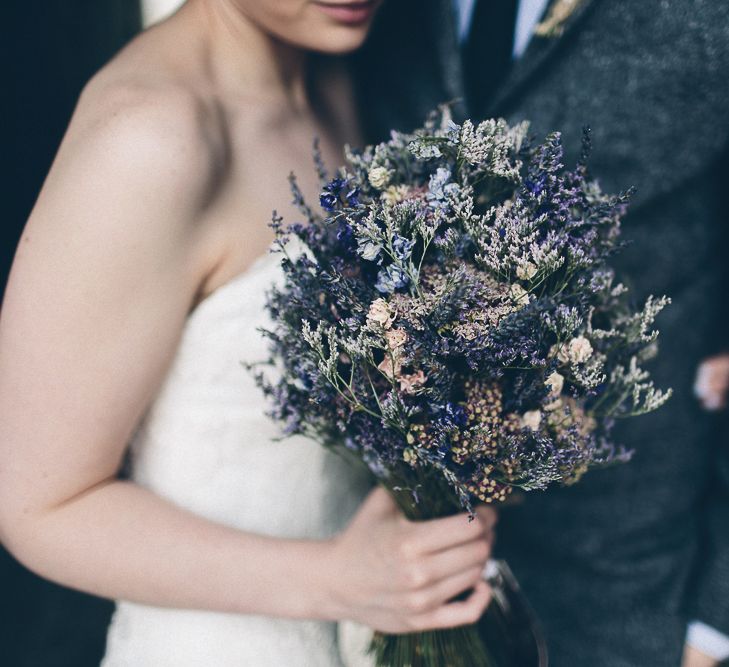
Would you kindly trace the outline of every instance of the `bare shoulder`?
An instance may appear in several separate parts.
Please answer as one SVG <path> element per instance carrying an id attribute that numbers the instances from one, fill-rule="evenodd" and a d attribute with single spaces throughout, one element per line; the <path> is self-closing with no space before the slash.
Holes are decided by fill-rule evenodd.
<path id="1" fill-rule="evenodd" d="M 134 262 L 138 247 L 156 248 L 158 253 L 190 257 L 183 268 L 193 277 L 193 283 L 201 283 L 216 259 L 206 246 L 205 211 L 213 199 L 225 164 L 224 130 L 221 118 L 211 102 L 158 65 L 141 70 L 139 53 L 123 54 L 98 73 L 83 90 L 59 150 L 23 234 L 48 243 L 77 241 L 79 245 L 128 251 L 129 262 Z M 153 62 L 154 54 L 145 54 L 144 58 Z"/>
<path id="2" fill-rule="evenodd" d="M 188 309 L 217 259 L 209 240 L 205 212 L 213 197 L 223 160 L 218 117 L 199 94 L 162 73 L 132 75 L 129 68 L 112 63 L 89 82 L 82 94 L 70 124 L 23 233 L 10 277 L 9 298 L 22 302 L 32 298 L 49 302 L 61 276 L 64 282 L 88 289 L 92 284 L 118 300 L 138 292 L 138 281 L 157 280 L 160 300 L 177 303 L 180 316 Z"/>
<path id="3" fill-rule="evenodd" d="M 57 159 L 65 168 L 83 167 L 108 169 L 122 179 L 136 175 L 162 189 L 169 188 L 178 192 L 180 205 L 203 205 L 223 160 L 224 150 L 224 133 L 219 116 L 210 103 L 185 86 L 174 82 L 154 82 L 144 78 L 118 77 L 103 70 L 83 90 Z"/>

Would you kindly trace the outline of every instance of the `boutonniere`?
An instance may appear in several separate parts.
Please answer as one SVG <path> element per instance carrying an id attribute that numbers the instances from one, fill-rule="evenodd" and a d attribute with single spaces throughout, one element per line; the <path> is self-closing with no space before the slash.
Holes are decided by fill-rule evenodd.
<path id="1" fill-rule="evenodd" d="M 564 25 L 569 18 L 582 3 L 584 0 L 557 0 L 551 6 L 548 14 L 544 21 L 538 24 L 534 30 L 534 34 L 541 37 L 560 37 L 563 33 Z"/>

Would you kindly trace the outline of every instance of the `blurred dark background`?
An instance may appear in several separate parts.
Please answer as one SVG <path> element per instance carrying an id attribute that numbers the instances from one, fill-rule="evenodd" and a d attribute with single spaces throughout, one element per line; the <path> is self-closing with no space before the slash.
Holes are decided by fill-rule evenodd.
<path id="1" fill-rule="evenodd" d="M 139 0 L 6 0 L 1 43 L 4 49 L 5 81 L 2 130 L 3 191 L 2 204 L 4 209 L 3 240 L 0 244 L 0 293 L 3 291 L 16 245 L 85 82 L 131 38 L 141 29 L 142 19 Z M 97 667 L 103 654 L 106 630 L 113 607 L 113 603 L 60 587 L 37 577 L 19 564 L 0 545 L 0 666 L 5 667 Z"/>
<path id="2" fill-rule="evenodd" d="M 3 289 L 18 239 L 62 137 L 84 83 L 141 28 L 141 14 L 138 0 L 5 0 L 2 42 L 4 49 L 5 82 L 2 129 L 3 191 L 3 241 L 0 245 L 0 285 Z M 16 562 L 6 551 L 0 548 L 0 663 L 5 667 L 97 667 L 103 654 L 106 628 L 113 607 L 112 603 L 71 591 L 38 578 Z"/>

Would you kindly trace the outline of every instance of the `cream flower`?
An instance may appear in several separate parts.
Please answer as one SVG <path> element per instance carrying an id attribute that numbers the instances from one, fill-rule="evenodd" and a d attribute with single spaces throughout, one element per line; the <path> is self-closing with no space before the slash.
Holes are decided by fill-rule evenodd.
<path id="1" fill-rule="evenodd" d="M 417 456 L 413 448 L 407 447 L 403 452 L 403 458 L 405 462 L 412 466 L 416 464 L 417 460 Z"/>
<path id="2" fill-rule="evenodd" d="M 382 166 L 375 166 L 370 169 L 368 173 L 368 178 L 369 182 L 374 188 L 381 189 L 387 186 L 392 175 L 390 170 Z"/>
<path id="3" fill-rule="evenodd" d="M 521 307 L 528 305 L 530 301 L 529 293 L 520 285 L 517 283 L 513 283 L 510 288 L 510 294 L 512 299 Z"/>
<path id="4" fill-rule="evenodd" d="M 531 262 L 527 261 L 522 263 L 517 267 L 516 272 L 517 277 L 522 280 L 530 280 L 536 275 L 537 271 L 537 266 Z"/>
<path id="5" fill-rule="evenodd" d="M 540 410 L 532 410 L 524 413 L 521 419 L 521 424 L 523 428 L 527 428 L 533 431 L 538 430 L 541 423 L 542 418 L 542 414 Z"/>
<path id="6" fill-rule="evenodd" d="M 558 372 L 554 371 L 547 377 L 545 381 L 545 385 L 550 388 L 550 396 L 555 397 L 560 395 L 562 391 L 564 384 L 564 377 Z"/>
<path id="7" fill-rule="evenodd" d="M 367 317 L 368 324 L 372 326 L 376 325 L 385 329 L 389 329 L 395 317 L 388 303 L 383 298 L 379 298 L 371 303 Z"/>
<path id="8" fill-rule="evenodd" d="M 385 332 L 385 338 L 390 349 L 395 350 L 404 346 L 407 340 L 407 334 L 405 330 L 401 329 L 392 329 Z"/>
<path id="9" fill-rule="evenodd" d="M 547 356 L 551 358 L 556 356 L 560 363 L 565 364 L 571 363 L 576 364 L 582 363 L 588 360 L 592 355 L 593 349 L 589 340 L 583 336 L 578 336 L 564 344 L 558 345 L 553 345 L 550 350 Z"/>
<path id="10" fill-rule="evenodd" d="M 380 195 L 381 200 L 392 205 L 405 200 L 411 194 L 411 189 L 405 185 L 400 185 L 394 186 L 394 185 L 386 188 Z"/>
<path id="11" fill-rule="evenodd" d="M 592 346 L 589 340 L 583 336 L 579 336 L 570 340 L 565 349 L 561 350 L 560 355 L 565 352 L 568 361 L 575 364 L 583 363 L 589 359 L 592 354 L 593 350 Z"/>

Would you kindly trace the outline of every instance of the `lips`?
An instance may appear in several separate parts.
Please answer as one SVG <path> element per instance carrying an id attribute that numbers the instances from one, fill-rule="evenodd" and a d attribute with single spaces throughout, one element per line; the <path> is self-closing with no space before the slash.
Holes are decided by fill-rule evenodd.
<path id="1" fill-rule="evenodd" d="M 367 1 L 345 2 L 315 2 L 314 4 L 324 13 L 331 18 L 340 23 L 348 25 L 357 25 L 367 22 L 372 16 L 378 4 L 376 0 L 365 0 Z"/>

